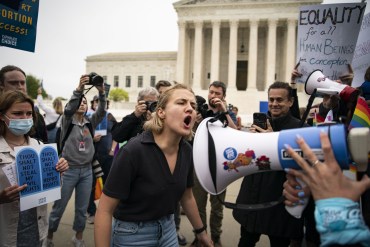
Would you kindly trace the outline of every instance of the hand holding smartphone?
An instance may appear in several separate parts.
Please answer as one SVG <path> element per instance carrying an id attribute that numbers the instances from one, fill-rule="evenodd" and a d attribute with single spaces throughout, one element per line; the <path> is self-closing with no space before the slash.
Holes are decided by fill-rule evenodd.
<path id="1" fill-rule="evenodd" d="M 253 112 L 253 124 L 258 126 L 261 127 L 261 128 L 266 130 L 267 128 L 267 115 L 264 113 L 259 112 L 255 112 L 254 114 Z"/>

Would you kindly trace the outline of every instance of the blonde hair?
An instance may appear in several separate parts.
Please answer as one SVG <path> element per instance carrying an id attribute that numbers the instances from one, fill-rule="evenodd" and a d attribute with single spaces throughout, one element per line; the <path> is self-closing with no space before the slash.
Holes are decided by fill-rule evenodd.
<path id="1" fill-rule="evenodd" d="M 194 92 L 190 88 L 185 85 L 181 84 L 177 84 L 171 87 L 160 95 L 157 105 L 156 110 L 152 115 L 151 119 L 145 122 L 144 127 L 143 125 L 144 130 L 149 130 L 155 133 L 160 134 L 161 134 L 164 128 L 164 120 L 159 117 L 157 113 L 158 109 L 165 109 L 168 103 L 170 98 L 176 90 L 183 89 L 187 90 L 193 94 L 195 98 L 195 96 Z M 194 134 L 192 131 L 188 136 L 184 137 L 186 138 L 184 139 L 191 140 Z"/>
<path id="2" fill-rule="evenodd" d="M 63 115 L 63 105 L 60 97 L 58 97 L 54 99 L 53 103 L 53 107 L 57 114 L 61 115 L 62 113 Z"/>

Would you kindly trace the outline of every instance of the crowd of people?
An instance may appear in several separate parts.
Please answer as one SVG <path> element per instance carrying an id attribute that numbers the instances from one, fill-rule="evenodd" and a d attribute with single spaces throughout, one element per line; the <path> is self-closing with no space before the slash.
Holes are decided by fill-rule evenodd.
<path id="1" fill-rule="evenodd" d="M 0 246 L 54 246 L 53 239 L 67 205 L 74 192 L 75 198 L 72 242 L 74 246 L 85 246 L 83 235 L 87 223 L 94 224 L 95 246 L 171 246 L 186 245 L 188 241 L 181 232 L 181 210 L 187 216 L 193 228 L 194 236 L 190 247 L 207 246 L 222 247 L 223 212 L 226 190 L 217 196 L 209 194 L 202 186 L 194 172 L 193 163 L 192 139 L 201 121 L 208 117 L 216 117 L 230 128 L 257 133 L 265 133 L 310 126 L 307 122 L 302 124 L 295 79 L 300 76 L 296 68 L 292 71 L 292 82 L 273 82 L 268 89 L 267 129 L 252 124 L 251 128 L 244 128 L 237 107 L 226 102 L 227 84 L 218 80 L 209 84 L 207 101 L 200 112 L 198 97 L 187 85 L 160 80 L 155 87 L 144 88 L 138 93 L 137 102 L 132 113 L 117 121 L 109 111 L 109 102 L 103 85 L 94 85 L 99 92 L 92 100 L 90 110 L 84 94 L 90 75 L 82 75 L 65 108 L 58 97 L 53 102 L 53 107 L 47 107 L 43 101 L 42 90 L 38 89 L 37 106 L 27 94 L 26 75 L 21 68 L 9 64 L 0 70 L 0 169 Z M 239 247 L 255 246 L 262 234 L 267 235 L 271 246 L 281 247 L 288 246 L 316 246 L 349 245 L 370 246 L 370 232 L 360 212 L 359 198 L 370 186 L 370 180 L 365 174 L 360 181 L 351 181 L 343 175 L 334 157 L 328 136 L 322 132 L 320 138 L 325 160 L 319 160 L 302 137 L 298 136 L 296 141 L 306 156 L 305 160 L 287 145 L 287 152 L 305 172 L 298 172 L 292 169 L 267 173 L 257 173 L 244 177 L 236 202 L 240 204 L 261 204 L 285 198 L 285 203 L 266 209 L 254 211 L 233 209 L 233 217 L 240 225 Z M 46 204 L 20 212 L 18 193 L 26 188 L 27 184 L 12 185 L 4 172 L 6 167 L 15 163 L 15 147 L 40 145 L 44 143 L 57 143 L 60 153 L 55 168 L 61 175 L 61 199 L 55 201 L 48 215 Z M 365 82 L 358 88 L 369 105 L 370 67 L 364 76 Z M 326 112 L 340 106 L 340 98 L 329 97 L 324 99 L 321 106 Z M 301 218 L 295 218 L 288 213 L 285 206 L 293 207 L 308 202 Z M 97 207 L 94 198 L 96 179 L 102 176 L 104 187 Z M 209 199 L 211 210 L 207 221 L 207 203 Z M 297 178 L 305 182 L 306 187 L 299 183 Z M 343 113 L 346 117 L 348 109 L 344 107 Z M 340 121 L 340 110 L 335 120 Z M 348 76 L 343 79 L 350 84 Z"/>

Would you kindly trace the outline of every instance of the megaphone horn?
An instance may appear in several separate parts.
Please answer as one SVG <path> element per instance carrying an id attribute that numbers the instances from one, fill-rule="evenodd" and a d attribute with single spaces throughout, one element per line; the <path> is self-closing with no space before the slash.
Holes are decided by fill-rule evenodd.
<path id="1" fill-rule="evenodd" d="M 323 92 L 329 91 L 333 91 L 338 93 L 341 99 L 342 99 L 347 102 L 356 100 L 360 92 L 356 89 L 347 85 L 338 83 L 338 82 L 330 80 L 328 77 L 323 74 L 321 70 L 317 69 L 312 72 L 311 73 L 307 78 L 306 82 L 305 83 L 305 92 L 310 95 L 313 93 L 314 89 L 317 89 L 319 92 L 321 88 Z"/>
<path id="2" fill-rule="evenodd" d="M 321 131 L 328 132 L 330 137 L 334 154 L 338 162 L 343 169 L 348 169 L 349 159 L 346 143 L 346 131 L 343 125 L 338 125 L 318 127 L 314 127 L 286 130 L 278 132 L 260 133 L 251 133 L 237 130 L 227 127 L 223 127 L 221 122 L 217 121 L 213 123 L 209 122 L 210 117 L 201 122 L 197 129 L 193 145 L 193 152 L 194 168 L 199 181 L 203 188 L 209 193 L 214 195 L 222 193 L 230 183 L 240 178 L 254 173 L 278 170 L 283 170 L 287 168 L 301 169 L 287 153 L 284 144 L 287 144 L 297 151 L 303 154 L 295 140 L 297 135 L 301 135 L 312 149 L 317 150 L 316 154 L 320 160 L 324 160 L 319 136 Z M 208 140 L 212 138 L 211 142 Z"/>

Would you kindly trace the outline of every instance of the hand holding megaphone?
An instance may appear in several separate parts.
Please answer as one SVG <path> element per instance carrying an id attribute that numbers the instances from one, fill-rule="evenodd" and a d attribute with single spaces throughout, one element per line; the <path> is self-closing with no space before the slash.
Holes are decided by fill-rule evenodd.
<path id="1" fill-rule="evenodd" d="M 290 155 L 287 151 L 285 144 L 287 144 L 295 151 L 304 158 L 306 157 L 300 146 L 296 142 L 297 135 L 302 136 L 314 152 L 318 160 L 324 160 L 324 154 L 321 146 L 320 137 L 320 132 L 325 132 L 329 134 L 334 155 L 338 163 L 342 169 L 349 169 L 349 165 L 351 161 L 349 151 L 348 153 L 346 130 L 344 125 L 337 125 L 296 129 L 284 130 L 279 132 L 261 133 L 258 134 L 238 131 L 228 127 L 224 127 L 220 121 L 211 122 L 212 118 L 207 118 L 199 125 L 194 139 L 193 150 L 194 168 L 199 181 L 203 188 L 209 193 L 214 195 L 222 193 L 229 184 L 242 177 L 255 173 L 282 170 L 287 168 L 300 169 L 300 167 Z M 367 165 L 367 154 L 370 150 L 370 141 L 369 129 L 367 128 L 367 134 L 362 138 L 359 146 L 357 141 L 348 141 L 354 149 L 361 149 L 361 158 L 356 160 L 358 164 L 362 163 Z M 298 217 L 302 208 L 295 207 L 288 210 L 292 215 Z M 367 142 L 367 147 L 363 144 Z"/>
<path id="2" fill-rule="evenodd" d="M 320 137 L 321 145 L 324 152 L 324 158 L 325 162 L 318 161 L 316 165 L 312 165 L 306 160 L 318 160 L 317 156 L 303 138 L 297 138 L 297 142 L 302 151 L 306 154 L 306 159 L 304 159 L 290 147 L 286 148 L 289 154 L 305 172 L 301 172 L 291 169 L 289 169 L 288 173 L 301 180 L 309 187 L 312 193 L 314 200 L 326 199 L 328 198 L 337 197 L 350 199 L 353 201 L 358 201 L 361 195 L 366 189 L 370 188 L 370 179 L 365 175 L 361 181 L 355 181 L 348 178 L 343 174 L 337 162 L 327 133 L 321 132 Z"/>

